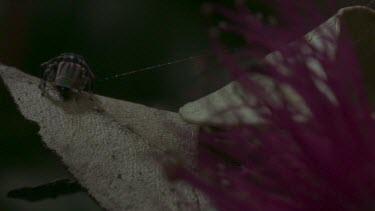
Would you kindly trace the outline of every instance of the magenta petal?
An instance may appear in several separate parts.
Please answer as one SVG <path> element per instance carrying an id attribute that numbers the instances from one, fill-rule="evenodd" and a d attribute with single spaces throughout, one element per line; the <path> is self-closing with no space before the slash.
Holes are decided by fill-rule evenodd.
<path id="1" fill-rule="evenodd" d="M 219 210 L 269 210 L 275 211 L 298 210 L 316 211 L 351 210 L 375 210 L 375 123 L 372 117 L 373 110 L 365 97 L 360 69 L 352 42 L 343 28 L 337 40 L 328 34 L 333 31 L 322 29 L 320 38 L 327 46 L 331 45 L 336 47 L 336 54 L 333 59 L 328 50 L 323 51 L 305 39 L 298 39 L 290 45 L 286 44 L 320 24 L 324 16 L 320 14 L 314 1 L 268 0 L 276 4 L 282 19 L 286 24 L 286 28 L 264 25 L 240 2 L 234 10 L 216 4 L 213 10 L 229 19 L 225 30 L 241 35 L 249 46 L 255 43 L 268 50 L 277 50 L 284 59 L 276 64 L 267 63 L 262 66 L 262 73 L 274 81 L 279 88 L 275 90 L 277 102 L 264 89 L 254 77 L 249 77 L 249 70 L 237 62 L 234 55 L 228 54 L 217 39 L 214 46 L 220 59 L 246 91 L 257 98 L 257 104 L 244 104 L 250 108 L 258 111 L 265 124 L 261 125 L 242 124 L 216 128 L 202 128 L 199 138 L 197 164 L 193 170 L 181 168 L 179 178 L 202 190 Z M 294 90 L 302 99 L 309 111 L 304 120 L 296 120 L 295 116 L 303 113 L 288 101 L 288 96 L 281 91 L 285 85 Z M 318 62 L 325 74 L 314 72 L 308 64 L 312 59 Z M 281 65 L 291 71 L 287 74 L 281 70 Z M 326 1 L 330 6 L 334 1 Z M 236 111 L 237 107 L 233 107 L 231 111 Z M 307 47 L 309 52 L 303 51 Z"/>

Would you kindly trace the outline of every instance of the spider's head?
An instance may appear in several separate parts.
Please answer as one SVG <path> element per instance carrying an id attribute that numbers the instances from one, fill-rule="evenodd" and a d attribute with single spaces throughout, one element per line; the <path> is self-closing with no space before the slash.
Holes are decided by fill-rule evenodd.
<path id="1" fill-rule="evenodd" d="M 64 87 L 60 86 L 56 86 L 56 89 L 60 95 L 63 101 L 67 101 L 67 100 L 71 99 L 72 95 L 73 94 L 69 88 Z"/>

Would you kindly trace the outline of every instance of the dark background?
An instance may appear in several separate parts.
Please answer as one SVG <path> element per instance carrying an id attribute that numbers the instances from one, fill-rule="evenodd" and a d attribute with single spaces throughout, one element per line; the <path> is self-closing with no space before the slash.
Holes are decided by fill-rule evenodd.
<path id="1" fill-rule="evenodd" d="M 0 0 L 0 62 L 20 69 L 32 75 L 39 76 L 39 64 L 63 52 L 74 52 L 84 56 L 99 79 L 94 91 L 97 94 L 144 104 L 154 107 L 175 111 L 182 105 L 208 93 L 224 84 L 226 80 L 221 77 L 222 73 L 212 62 L 213 56 L 202 56 L 196 59 L 113 80 L 101 81 L 104 77 L 181 59 L 192 56 L 210 54 L 207 30 L 211 23 L 200 14 L 202 0 L 177 1 L 157 0 L 67 0 L 63 1 L 51 0 Z M 6 198 L 6 193 L 10 190 L 21 187 L 39 185 L 60 178 L 71 177 L 53 153 L 44 148 L 37 133 L 39 129 L 37 125 L 24 119 L 18 111 L 2 82 L 0 83 L 0 211 L 49 210 L 59 211 L 72 210 L 101 210 L 85 193 L 81 193 L 32 203 Z M 368 1 L 342 1 L 342 4 L 354 4 Z"/>

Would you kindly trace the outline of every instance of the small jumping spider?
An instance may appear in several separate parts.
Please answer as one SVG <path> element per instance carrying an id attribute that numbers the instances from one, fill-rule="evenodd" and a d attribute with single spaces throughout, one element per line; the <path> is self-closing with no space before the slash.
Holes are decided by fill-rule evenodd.
<path id="1" fill-rule="evenodd" d="M 54 86 L 61 96 L 64 99 L 69 92 L 78 93 L 76 92 L 86 91 L 90 92 L 93 90 L 93 86 L 95 78 L 95 76 L 82 56 L 72 53 L 64 53 L 42 64 L 41 65 L 41 87 L 44 94 L 46 86 L 47 81 L 51 83 Z"/>

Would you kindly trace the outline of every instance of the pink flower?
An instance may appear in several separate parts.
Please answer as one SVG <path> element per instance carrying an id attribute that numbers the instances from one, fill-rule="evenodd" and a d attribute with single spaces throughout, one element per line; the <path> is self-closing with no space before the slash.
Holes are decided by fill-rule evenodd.
<path id="1" fill-rule="evenodd" d="M 324 18 L 317 9 L 313 9 L 315 1 L 298 1 L 276 0 L 267 2 L 277 3 L 278 13 L 281 21 L 279 26 L 271 26 L 263 23 L 240 2 L 234 10 L 217 5 L 210 8 L 229 19 L 222 30 L 236 33 L 243 38 L 248 48 L 245 55 L 259 56 L 267 52 L 278 50 L 278 62 L 265 62 L 257 69 L 257 73 L 269 79 L 276 87 L 271 95 L 256 78 L 251 76 L 256 73 L 239 63 L 236 55 L 226 53 L 219 41 L 215 41 L 215 47 L 221 60 L 233 74 L 248 94 L 256 97 L 256 104 L 244 97 L 245 106 L 255 111 L 263 121 L 262 125 L 245 123 L 215 128 L 202 128 L 199 137 L 197 164 L 194 168 L 181 168 L 173 170 L 176 177 L 189 183 L 204 192 L 214 206 L 221 210 L 256 210 L 260 211 L 305 210 L 318 211 L 371 210 L 375 210 L 375 122 L 371 116 L 373 111 L 364 94 L 361 72 L 351 41 L 344 28 L 336 37 L 328 26 L 325 32 L 318 30 L 323 47 L 313 44 L 304 38 L 296 39 L 322 23 Z M 301 105 L 294 105 L 285 89 L 293 90 L 293 95 L 298 96 Z M 335 46 L 334 56 L 329 47 Z M 233 111 L 240 108 L 229 108 Z M 297 40 L 288 45 L 291 40 Z M 311 66 L 312 61 L 316 66 Z"/>

